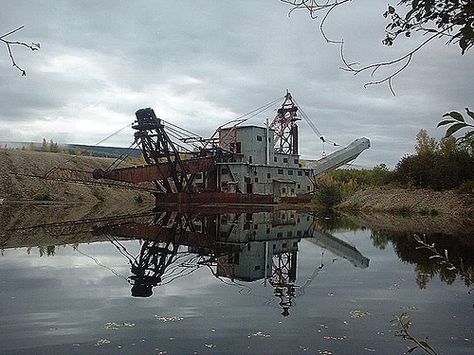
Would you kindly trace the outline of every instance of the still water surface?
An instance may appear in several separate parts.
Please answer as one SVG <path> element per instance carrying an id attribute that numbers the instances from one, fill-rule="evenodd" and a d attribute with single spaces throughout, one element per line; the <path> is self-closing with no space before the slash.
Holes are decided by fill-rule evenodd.
<path id="1" fill-rule="evenodd" d="M 24 229 L 3 231 L 0 243 L 0 354 L 76 354 L 90 353 L 123 354 L 190 354 L 194 353 L 321 354 L 400 354 L 413 346 L 412 342 L 397 335 L 398 326 L 393 317 L 406 312 L 412 322 L 409 332 L 421 340 L 426 340 L 440 354 L 468 354 L 474 352 L 474 295 L 468 293 L 474 266 L 474 242 L 465 243 L 463 237 L 434 235 L 421 237 L 429 246 L 433 241 L 441 256 L 414 239 L 412 233 L 382 233 L 322 216 L 292 211 L 211 213 L 203 211 L 190 213 L 162 212 L 121 218 L 92 220 L 75 223 L 55 223 Z"/>

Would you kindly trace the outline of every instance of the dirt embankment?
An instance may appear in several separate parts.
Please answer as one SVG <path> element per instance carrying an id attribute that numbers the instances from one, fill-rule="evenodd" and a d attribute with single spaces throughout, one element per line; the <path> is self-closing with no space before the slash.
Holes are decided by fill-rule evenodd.
<path id="1" fill-rule="evenodd" d="M 474 218 L 474 196 L 471 194 L 459 194 L 452 191 L 436 191 L 421 189 L 386 189 L 374 188 L 360 191 L 338 206 L 343 210 L 356 210 L 366 212 L 380 212 L 402 214 L 413 214 L 437 216 L 450 216 L 458 218 Z"/>
<path id="2" fill-rule="evenodd" d="M 474 231 L 474 196 L 470 194 L 459 194 L 452 191 L 437 191 L 417 189 L 412 190 L 404 189 L 385 189 L 375 188 L 358 192 L 339 206 L 342 212 L 356 224 L 376 230 L 405 233 L 432 234 L 438 233 L 457 236 L 472 235 Z"/>
<path id="3" fill-rule="evenodd" d="M 124 209 L 133 204 L 139 203 L 152 205 L 153 199 L 149 193 L 133 190 L 61 182 L 23 176 L 17 174 L 43 175 L 53 168 L 58 167 L 90 172 L 97 168 L 106 169 L 115 159 L 80 156 L 74 157 L 70 155 L 56 153 L 36 152 L 0 149 L 0 199 L 11 200 L 44 200 L 70 202 L 81 202 L 91 204 L 105 204 L 109 206 L 114 206 Z"/>

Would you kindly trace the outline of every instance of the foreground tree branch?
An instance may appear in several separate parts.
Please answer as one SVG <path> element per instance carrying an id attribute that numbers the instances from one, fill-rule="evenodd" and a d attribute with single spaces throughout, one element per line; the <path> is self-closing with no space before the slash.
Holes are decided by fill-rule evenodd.
<path id="1" fill-rule="evenodd" d="M 415 32 L 420 32 L 428 37 L 412 50 L 401 56 L 392 60 L 384 61 L 362 66 L 358 62 L 351 63 L 346 60 L 344 53 L 344 40 L 335 40 L 328 37 L 325 30 L 325 24 L 330 14 L 337 8 L 348 4 L 351 0 L 328 0 L 324 1 L 310 0 L 279 0 L 291 6 L 288 15 L 290 16 L 294 11 L 302 9 L 307 11 L 313 20 L 322 16 L 319 26 L 319 30 L 326 43 L 340 45 L 340 56 L 343 63 L 343 70 L 351 72 L 355 75 L 365 72 L 370 72 L 370 76 L 374 77 L 378 70 L 382 68 L 393 68 L 389 73 L 377 79 L 365 83 L 364 87 L 386 83 L 394 96 L 393 79 L 406 69 L 412 61 L 414 55 L 435 39 L 448 38 L 447 44 L 459 43 L 462 54 L 474 46 L 474 2 L 470 0 L 433 0 L 429 2 L 416 0 L 402 0 L 398 3 L 397 8 L 406 9 L 406 13 L 401 15 L 394 7 L 389 5 L 383 16 L 391 21 L 385 28 L 385 37 L 382 41 L 383 45 L 392 46 L 401 34 L 408 38 Z"/>
<path id="2" fill-rule="evenodd" d="M 6 47 L 13 67 L 19 70 L 22 74 L 22 76 L 26 76 L 27 74 L 25 70 L 23 69 L 16 63 L 12 47 L 15 46 L 22 46 L 28 48 L 33 51 L 40 49 L 40 44 L 32 42 L 31 44 L 25 43 L 27 42 L 9 40 L 8 37 L 19 31 L 25 27 L 23 25 L 6 33 L 0 36 L 0 40 Z"/>

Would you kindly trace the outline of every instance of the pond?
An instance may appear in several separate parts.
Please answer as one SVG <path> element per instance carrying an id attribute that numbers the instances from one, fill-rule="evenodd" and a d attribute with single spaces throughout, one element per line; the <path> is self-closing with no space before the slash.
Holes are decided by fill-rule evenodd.
<path id="1" fill-rule="evenodd" d="M 474 353 L 474 294 L 469 293 L 474 274 L 474 243 L 467 235 L 418 235 L 407 232 L 374 230 L 336 216 L 319 215 L 309 211 L 286 210 L 228 209 L 222 211 L 202 207 L 181 212 L 166 210 L 109 217 L 89 217 L 76 220 L 64 220 L 54 208 L 45 209 L 41 218 L 33 223 L 27 208 L 18 213 L 3 209 L 0 235 L 0 354 L 81 354 L 85 353 L 142 354 L 245 353 L 268 354 L 401 354 L 417 345 L 415 341 L 434 353 L 455 354 Z M 412 353 L 424 353 L 418 348 Z"/>

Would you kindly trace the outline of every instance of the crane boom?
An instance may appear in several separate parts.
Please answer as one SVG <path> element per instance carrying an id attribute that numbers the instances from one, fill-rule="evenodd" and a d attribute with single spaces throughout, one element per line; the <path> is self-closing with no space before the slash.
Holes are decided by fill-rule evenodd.
<path id="1" fill-rule="evenodd" d="M 364 137 L 357 139 L 347 146 L 328 155 L 318 160 L 312 161 L 307 165 L 313 170 L 314 175 L 319 175 L 324 173 L 335 169 L 357 158 L 362 152 L 370 147 L 370 140 Z"/>

